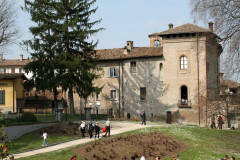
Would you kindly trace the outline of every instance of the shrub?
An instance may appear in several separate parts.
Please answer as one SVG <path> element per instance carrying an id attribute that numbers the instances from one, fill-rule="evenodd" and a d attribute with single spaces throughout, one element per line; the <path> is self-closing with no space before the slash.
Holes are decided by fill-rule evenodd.
<path id="1" fill-rule="evenodd" d="M 23 113 L 21 117 L 21 121 L 26 122 L 36 122 L 37 120 L 36 116 L 34 114 L 30 113 Z"/>

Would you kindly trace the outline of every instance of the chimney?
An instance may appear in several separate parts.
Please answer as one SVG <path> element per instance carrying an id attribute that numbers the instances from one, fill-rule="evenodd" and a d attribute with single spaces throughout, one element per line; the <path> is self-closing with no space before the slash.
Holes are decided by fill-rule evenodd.
<path id="1" fill-rule="evenodd" d="M 126 47 L 128 51 L 131 51 L 133 48 L 133 41 L 127 41 L 127 46 Z"/>
<path id="2" fill-rule="evenodd" d="M 169 30 L 173 29 L 173 24 L 171 22 L 169 25 Z"/>
<path id="3" fill-rule="evenodd" d="M 21 54 L 20 57 L 20 61 L 23 61 L 23 54 Z"/>
<path id="4" fill-rule="evenodd" d="M 1 52 L 0 57 L 0 61 L 3 61 L 3 54 Z"/>
<path id="5" fill-rule="evenodd" d="M 213 31 L 213 22 L 209 22 L 208 25 L 209 23 L 209 29 L 212 33 Z"/>

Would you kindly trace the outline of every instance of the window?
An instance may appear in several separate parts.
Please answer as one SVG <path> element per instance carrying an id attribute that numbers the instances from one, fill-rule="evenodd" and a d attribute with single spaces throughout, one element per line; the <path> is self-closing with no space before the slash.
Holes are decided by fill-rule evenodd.
<path id="1" fill-rule="evenodd" d="M 132 73 L 136 73 L 136 61 L 132 61 L 130 64 L 130 72 Z"/>
<path id="2" fill-rule="evenodd" d="M 19 73 L 19 68 L 15 68 L 15 73 Z"/>
<path id="3" fill-rule="evenodd" d="M 11 68 L 6 68 L 6 73 L 11 73 Z"/>
<path id="4" fill-rule="evenodd" d="M 24 68 L 21 68 L 21 73 L 25 73 L 25 72 Z"/>
<path id="5" fill-rule="evenodd" d="M 110 95 L 110 99 L 115 100 L 116 98 L 116 90 L 111 90 Z"/>
<path id="6" fill-rule="evenodd" d="M 163 67 L 163 63 L 160 63 L 159 68 L 160 72 L 161 71 Z"/>
<path id="7" fill-rule="evenodd" d="M 100 100 L 100 94 L 96 94 L 96 100 Z"/>
<path id="8" fill-rule="evenodd" d="M 5 90 L 0 90 L 0 105 L 4 105 L 5 103 Z"/>
<path id="9" fill-rule="evenodd" d="M 181 104 L 187 104 L 188 98 L 188 90 L 187 85 L 186 87 L 185 85 L 181 87 Z"/>
<path id="10" fill-rule="evenodd" d="M 4 68 L 0 68 L 0 73 L 5 73 L 5 69 Z"/>
<path id="11" fill-rule="evenodd" d="M 180 59 L 180 69 L 183 70 L 187 70 L 188 67 L 187 58 L 186 56 L 181 56 Z"/>
<path id="12" fill-rule="evenodd" d="M 154 43 L 155 48 L 156 47 L 160 46 L 160 41 L 159 40 L 155 40 Z"/>
<path id="13" fill-rule="evenodd" d="M 140 90 L 140 100 L 146 100 L 146 87 L 141 87 Z"/>
<path id="14" fill-rule="evenodd" d="M 119 75 L 119 69 L 117 68 L 112 68 L 114 67 L 110 68 L 109 67 L 108 73 L 108 77 L 118 77 Z"/>

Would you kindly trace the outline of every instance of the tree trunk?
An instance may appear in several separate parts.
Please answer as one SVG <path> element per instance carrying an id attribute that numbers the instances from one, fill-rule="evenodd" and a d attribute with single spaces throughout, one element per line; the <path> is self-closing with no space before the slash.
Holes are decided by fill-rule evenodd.
<path id="1" fill-rule="evenodd" d="M 53 89 L 54 97 L 54 106 L 52 107 L 54 107 L 52 111 L 53 111 L 53 114 L 56 114 L 57 108 L 58 107 L 57 104 L 57 97 L 58 93 L 56 88 Z"/>
<path id="2" fill-rule="evenodd" d="M 70 115 L 73 115 L 71 116 L 75 115 L 74 103 L 73 92 L 72 88 L 69 88 L 68 94 L 68 98 L 70 105 Z"/>
<path id="3" fill-rule="evenodd" d="M 85 104 L 84 108 L 85 116 L 85 121 L 86 119 L 86 108 L 87 102 L 87 98 L 84 98 L 84 106 Z"/>

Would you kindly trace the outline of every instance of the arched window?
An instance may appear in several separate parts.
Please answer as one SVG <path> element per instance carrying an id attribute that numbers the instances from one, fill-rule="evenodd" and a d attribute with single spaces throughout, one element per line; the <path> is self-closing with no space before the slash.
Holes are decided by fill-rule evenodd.
<path id="1" fill-rule="evenodd" d="M 180 57 L 180 69 L 183 70 L 187 70 L 188 66 L 187 57 L 183 55 L 183 56 Z"/>
<path id="2" fill-rule="evenodd" d="M 160 41 L 159 40 L 155 40 L 154 43 L 155 48 L 156 47 L 160 46 Z"/>
<path id="3" fill-rule="evenodd" d="M 181 104 L 187 104 L 188 98 L 188 90 L 187 86 L 183 85 L 182 87 L 181 85 Z"/>
<path id="4" fill-rule="evenodd" d="M 163 67 L 163 63 L 160 63 L 159 68 L 160 72 L 161 71 Z"/>

